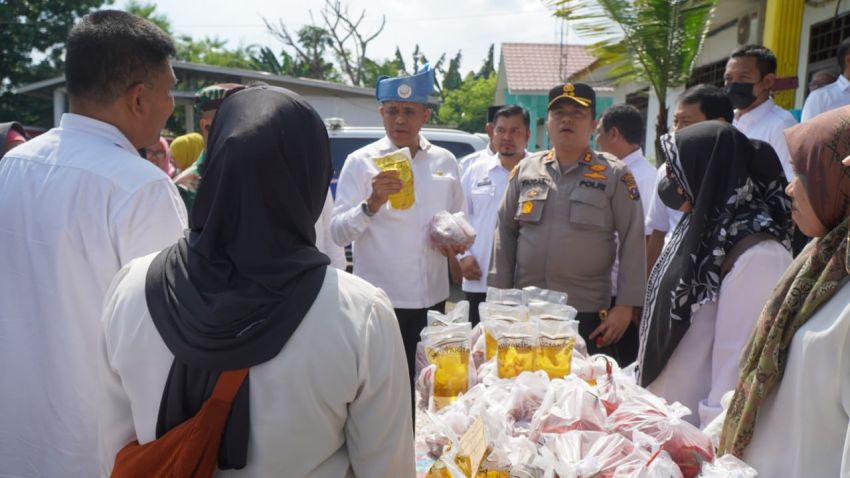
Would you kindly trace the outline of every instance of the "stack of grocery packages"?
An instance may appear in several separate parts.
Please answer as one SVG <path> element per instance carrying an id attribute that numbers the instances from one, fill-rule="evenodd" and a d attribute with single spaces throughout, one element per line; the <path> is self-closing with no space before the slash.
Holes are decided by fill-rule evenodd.
<path id="1" fill-rule="evenodd" d="M 473 329 L 468 321 L 469 304 L 462 301 L 447 315 L 429 311 L 428 325 L 422 332 L 417 366 L 421 367 L 417 384 L 422 420 L 418 420 L 416 442 L 418 475 L 430 478 L 507 478 L 511 477 L 556 478 L 684 478 L 698 477 L 750 478 L 756 476 L 756 471 L 731 455 L 716 458 L 711 438 L 681 418 L 692 413 L 679 403 L 670 404 L 636 384 L 634 365 L 621 370 L 613 359 L 603 355 L 588 356 L 584 340 L 578 334 L 577 310 L 567 305 L 567 294 L 535 288 L 504 290 L 491 288 L 480 308 L 481 323 Z"/>

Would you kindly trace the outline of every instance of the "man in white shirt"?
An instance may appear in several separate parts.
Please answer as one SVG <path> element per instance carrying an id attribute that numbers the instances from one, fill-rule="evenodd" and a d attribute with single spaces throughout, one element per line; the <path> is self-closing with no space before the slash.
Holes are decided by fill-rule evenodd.
<path id="1" fill-rule="evenodd" d="M 782 165 L 786 178 L 790 181 L 793 175 L 790 159 L 790 155 L 784 134 L 784 130 L 796 124 L 796 121 L 788 111 L 776 105 L 770 96 L 776 77 L 777 60 L 773 52 L 763 46 L 749 45 L 734 51 L 727 62 L 724 76 L 725 82 L 725 89 L 735 110 L 733 125 L 750 138 L 765 141 L 773 147 Z"/>
<path id="2" fill-rule="evenodd" d="M 734 111 L 728 96 L 723 89 L 710 84 L 703 84 L 691 87 L 680 96 L 674 114 L 672 132 L 703 121 L 712 120 L 724 121 L 732 124 L 734 117 Z M 651 197 L 649 209 L 646 213 L 646 228 L 648 232 L 647 243 L 647 273 L 651 271 L 664 246 L 667 242 L 678 224 L 683 214 L 682 212 L 665 206 L 658 194 L 658 184 L 666 177 L 667 169 L 663 163 L 658 169 L 653 188 L 649 196 Z"/>
<path id="3" fill-rule="evenodd" d="M 843 41 L 839 46 L 837 52 L 837 60 L 840 74 L 834 82 L 826 86 L 812 91 L 806 100 L 803 108 L 801 120 L 806 121 L 824 112 L 832 110 L 843 106 L 850 105 L 850 67 L 847 60 L 850 55 L 850 38 Z"/>
<path id="4" fill-rule="evenodd" d="M 644 131 L 643 120 L 639 111 L 631 105 L 614 105 L 606 110 L 600 118 L 596 132 L 596 142 L 600 151 L 609 153 L 624 163 L 633 175 L 638 187 L 644 219 L 648 213 L 652 194 L 655 188 L 656 170 L 643 155 L 640 144 Z M 636 352 L 638 348 L 638 329 L 635 323 L 631 323 L 624 333 L 620 341 L 621 347 L 620 363 L 630 363 L 636 359 Z M 616 297 L 619 271 L 619 254 L 617 254 L 611 271 L 612 285 L 612 297 Z M 616 245 L 619 249 L 619 239 Z M 628 347 L 629 342 L 632 346 Z"/>
<path id="5" fill-rule="evenodd" d="M 102 303 L 113 275 L 132 259 L 158 250 L 178 240 L 186 226 L 186 213 L 178 192 L 163 171 L 138 156 L 137 149 L 156 141 L 174 106 L 171 92 L 176 81 L 169 59 L 176 51 L 170 38 L 152 23 L 124 12 L 104 10 L 87 15 L 70 31 L 65 58 L 65 73 L 70 109 L 57 127 L 8 153 L 0 164 L 0 323 L 0 453 L 0 477 L 90 477 L 98 475 L 97 438 L 98 341 Z"/>
<path id="6" fill-rule="evenodd" d="M 460 170 L 462 174 L 467 168 L 478 160 L 484 158 L 492 158 L 497 156 L 498 152 L 498 148 L 494 142 L 494 121 L 495 113 L 505 105 L 494 105 L 487 108 L 487 122 L 485 125 L 485 132 L 489 139 L 487 146 L 483 149 L 467 155 L 459 159 Z"/>
<path id="7" fill-rule="evenodd" d="M 470 320 L 474 325 L 479 322 L 478 304 L 486 300 L 487 282 L 486 273 L 489 269 L 498 210 L 506 189 L 510 173 L 526 155 L 525 149 L 530 137 L 530 117 L 525 109 L 517 105 L 511 105 L 500 108 L 494 115 L 493 141 L 490 143 L 496 145 L 497 155 L 482 159 L 470 165 L 463 173 L 461 181 L 469 213 L 469 219 L 476 232 L 475 244 L 459 258 L 463 279 L 462 288 L 470 305 Z"/>
<path id="8" fill-rule="evenodd" d="M 430 220 L 440 211 L 457 212 L 465 209 L 457 161 L 449 151 L 432 144 L 418 133 L 432 113 L 427 106 L 434 82 L 433 70 L 427 65 L 413 77 L 385 78 L 378 81 L 376 95 L 381 104 L 379 109 L 386 132 L 385 137 L 350 154 L 343 165 L 337 187 L 337 195 L 330 226 L 333 239 L 340 247 L 352 243 L 353 272 L 386 292 L 395 310 L 402 333 L 411 381 L 411 401 L 413 392 L 416 346 L 429 309 L 443 311 L 449 294 L 449 275 L 446 257 L 464 252 L 447 248 L 439 252 L 429 247 L 427 238 Z M 407 147 L 410 151 L 415 201 L 409 209 L 400 210 L 388 204 L 389 196 L 401 191 L 403 184 L 397 171 L 381 171 L 373 159 Z"/>

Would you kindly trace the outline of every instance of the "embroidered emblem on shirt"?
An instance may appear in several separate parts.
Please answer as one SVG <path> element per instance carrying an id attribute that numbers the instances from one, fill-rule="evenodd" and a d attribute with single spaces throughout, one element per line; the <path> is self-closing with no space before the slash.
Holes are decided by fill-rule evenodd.
<path id="1" fill-rule="evenodd" d="M 590 179 L 597 180 L 606 180 L 608 177 L 604 174 L 596 172 L 591 172 L 589 173 L 585 173 L 584 172 L 583 177 Z"/>
<path id="2" fill-rule="evenodd" d="M 579 186 L 583 187 L 587 187 L 604 191 L 606 189 L 606 185 L 607 184 L 598 182 L 583 180 L 579 182 Z"/>
<path id="3" fill-rule="evenodd" d="M 583 160 L 585 163 L 589 163 L 591 162 L 593 157 L 591 153 L 589 152 L 587 152 L 584 157 Z"/>
<path id="4" fill-rule="evenodd" d="M 597 173 L 601 173 L 607 170 L 608 170 L 608 166 L 603 164 L 595 164 L 588 167 L 593 172 Z"/>
<path id="5" fill-rule="evenodd" d="M 626 187 L 628 191 L 629 197 L 633 200 L 640 200 L 640 195 L 639 190 L 634 177 L 632 173 L 625 173 L 621 178 L 621 180 Z"/>
<path id="6" fill-rule="evenodd" d="M 546 186 L 547 182 L 546 178 L 523 178 L 521 181 L 521 185 L 524 186 L 537 185 L 541 185 Z"/>
<path id="7" fill-rule="evenodd" d="M 535 189 L 530 191 L 527 194 L 527 196 L 532 198 L 537 196 L 539 195 L 539 191 Z"/>
<path id="8" fill-rule="evenodd" d="M 534 209 L 534 205 L 533 201 L 524 201 L 521 206 L 521 210 L 522 214 L 527 215 L 532 213 Z"/>
<path id="9" fill-rule="evenodd" d="M 441 177 L 445 175 L 445 172 L 441 170 L 436 170 L 435 172 L 434 170 L 434 175 L 439 176 Z"/>

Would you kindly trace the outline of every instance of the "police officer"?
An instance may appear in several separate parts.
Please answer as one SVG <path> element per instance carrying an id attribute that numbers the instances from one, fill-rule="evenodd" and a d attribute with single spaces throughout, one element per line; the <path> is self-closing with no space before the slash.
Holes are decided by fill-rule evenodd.
<path id="1" fill-rule="evenodd" d="M 395 310 L 404 342 L 413 393 L 416 345 L 421 331 L 426 324 L 428 309 L 443 311 L 449 292 L 447 256 L 455 256 L 464 250 L 446 248 L 438 252 L 427 245 L 428 226 L 435 214 L 440 211 L 457 212 L 465 209 L 457 160 L 451 152 L 430 143 L 419 132 L 432 113 L 427 105 L 434 86 L 434 72 L 426 65 L 423 70 L 410 77 L 382 78 L 378 80 L 376 95 L 381 104 L 379 108 L 387 136 L 350 154 L 343 165 L 337 187 L 337 195 L 330 226 L 333 239 L 340 247 L 352 243 L 353 273 L 385 291 Z M 403 184 L 397 171 L 381 171 L 375 162 L 376 157 L 386 155 L 405 147 L 410 148 L 415 202 L 409 209 L 395 209 L 388 204 L 389 196 L 402 190 Z"/>
<path id="2" fill-rule="evenodd" d="M 513 170 L 498 216 L 498 223 L 494 241 L 494 255 L 488 279 L 489 285 L 501 288 L 535 286 L 567 292 L 570 304 L 579 311 L 580 331 L 588 343 L 588 352 L 619 356 L 617 345 L 645 300 L 645 253 L 643 212 L 635 179 L 624 164 L 612 156 L 590 150 L 590 140 L 595 128 L 595 93 L 589 85 L 568 83 L 550 89 L 547 120 L 548 135 L 554 149 L 527 157 Z M 611 304 L 611 273 L 617 251 L 615 236 L 620 240 L 619 256 L 620 266 L 616 304 Z"/>

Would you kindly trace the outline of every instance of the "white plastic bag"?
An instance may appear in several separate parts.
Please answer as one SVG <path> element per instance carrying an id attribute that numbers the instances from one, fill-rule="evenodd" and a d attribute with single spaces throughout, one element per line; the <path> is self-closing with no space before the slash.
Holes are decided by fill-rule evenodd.
<path id="1" fill-rule="evenodd" d="M 446 211 L 441 211 L 434 215 L 429 226 L 429 244 L 432 248 L 437 249 L 448 246 L 468 248 L 474 243 L 476 235 L 475 231 L 463 212 L 458 212 L 453 214 Z"/>

